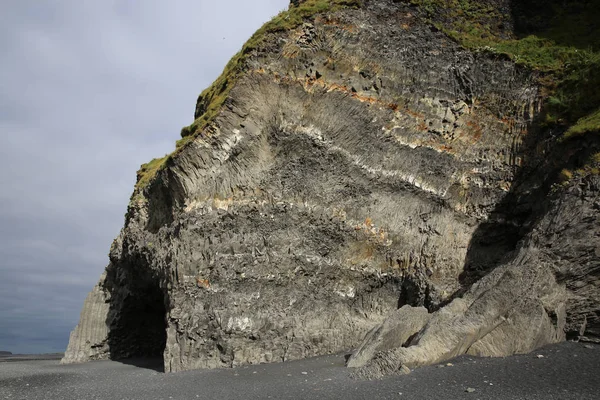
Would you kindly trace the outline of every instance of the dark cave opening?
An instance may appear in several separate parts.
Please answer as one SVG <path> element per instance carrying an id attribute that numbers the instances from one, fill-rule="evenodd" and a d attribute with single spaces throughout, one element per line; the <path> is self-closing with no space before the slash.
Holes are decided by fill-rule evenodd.
<path id="1" fill-rule="evenodd" d="M 119 305 L 119 309 L 112 310 L 112 320 L 110 324 L 109 343 L 111 359 L 129 363 L 138 362 L 144 360 L 142 363 L 147 367 L 150 360 L 152 365 L 156 364 L 156 368 L 162 368 L 163 354 L 166 342 L 166 311 L 164 295 L 158 283 L 158 279 L 153 277 L 143 277 L 136 274 L 131 276 L 128 283 L 118 295 L 122 296 L 122 302 L 112 302 Z"/>

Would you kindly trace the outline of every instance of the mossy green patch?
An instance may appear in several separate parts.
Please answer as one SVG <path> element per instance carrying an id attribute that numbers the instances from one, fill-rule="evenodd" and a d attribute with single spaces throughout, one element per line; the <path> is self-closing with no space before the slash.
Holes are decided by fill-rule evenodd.
<path id="1" fill-rule="evenodd" d="M 161 158 L 156 158 L 147 163 L 143 164 L 140 169 L 137 173 L 137 178 L 136 189 L 142 189 L 148 185 L 157 172 L 163 168 L 169 156 L 168 155 Z"/>
<path id="2" fill-rule="evenodd" d="M 560 173 L 558 179 L 559 183 L 563 184 L 569 182 L 573 177 L 573 171 L 572 171 L 568 169 L 563 169 Z"/>
<path id="3" fill-rule="evenodd" d="M 564 135 L 565 139 L 571 139 L 575 137 L 590 133 L 600 133 L 600 109 L 599 109 L 587 116 L 582 118 L 574 125 L 570 127 Z"/>

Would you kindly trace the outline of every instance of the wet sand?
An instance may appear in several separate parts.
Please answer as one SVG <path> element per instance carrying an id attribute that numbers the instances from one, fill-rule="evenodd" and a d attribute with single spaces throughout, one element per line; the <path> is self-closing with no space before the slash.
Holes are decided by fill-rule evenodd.
<path id="1" fill-rule="evenodd" d="M 480 358 L 463 356 L 451 361 L 451 365 L 433 366 L 416 369 L 408 375 L 391 377 L 377 381 L 357 381 L 350 378 L 348 369 L 344 367 L 344 355 L 333 355 L 277 364 L 266 364 L 222 370 L 191 371 L 173 374 L 162 374 L 160 360 L 141 360 L 124 362 L 100 361 L 76 365 L 60 365 L 56 359 L 35 359 L 34 355 L 21 360 L 0 358 L 0 399 L 149 399 L 354 399 L 498 399 L 600 399 L 600 345 L 567 342 L 539 350 L 535 353 L 504 358 Z"/>

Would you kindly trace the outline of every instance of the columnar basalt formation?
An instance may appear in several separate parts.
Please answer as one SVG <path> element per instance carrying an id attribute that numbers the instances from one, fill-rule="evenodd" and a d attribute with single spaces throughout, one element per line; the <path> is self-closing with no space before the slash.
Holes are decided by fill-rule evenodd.
<path id="1" fill-rule="evenodd" d="M 358 8 L 341 8 L 316 14 L 289 30 L 267 32 L 262 42 L 244 58 L 240 74 L 215 117 L 165 162 L 148 184 L 136 186 L 122 231 L 111 247 L 109 267 L 84 304 L 80 322 L 73 333 L 63 362 L 164 354 L 165 371 L 236 366 L 249 363 L 284 361 L 356 348 L 371 330 L 350 363 L 360 376 L 373 377 L 410 367 L 441 361 L 462 353 L 499 356 L 525 351 L 565 339 L 566 333 L 589 337 L 599 336 L 598 177 L 590 176 L 558 187 L 552 184 L 563 165 L 592 151 L 596 145 L 558 149 L 539 139 L 542 131 L 533 129 L 544 99 L 534 73 L 499 55 L 467 50 L 422 20 L 419 8 L 393 0 L 370 0 Z M 203 117 L 209 100 L 200 97 L 195 117 Z"/>

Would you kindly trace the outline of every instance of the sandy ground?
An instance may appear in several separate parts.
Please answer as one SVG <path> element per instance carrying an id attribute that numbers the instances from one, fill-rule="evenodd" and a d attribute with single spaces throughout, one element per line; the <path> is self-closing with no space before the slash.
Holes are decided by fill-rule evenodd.
<path id="1" fill-rule="evenodd" d="M 344 355 L 335 355 L 278 364 L 257 365 L 227 370 L 207 370 L 168 374 L 162 374 L 159 360 L 142 360 L 126 363 L 111 361 L 101 361 L 84 364 L 61 366 L 56 359 L 36 359 L 0 358 L 0 399 L 149 399 L 380 399 L 498 399 L 600 399 L 600 346 L 580 343 L 564 343 L 542 349 L 532 354 L 493 359 L 489 358 L 461 357 L 452 361 L 450 365 L 434 366 L 417 369 L 408 375 L 391 377 L 378 381 L 357 381 L 350 378 L 344 364 Z"/>

